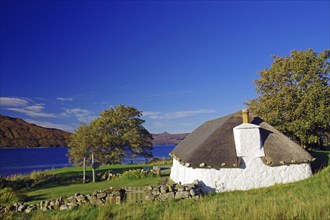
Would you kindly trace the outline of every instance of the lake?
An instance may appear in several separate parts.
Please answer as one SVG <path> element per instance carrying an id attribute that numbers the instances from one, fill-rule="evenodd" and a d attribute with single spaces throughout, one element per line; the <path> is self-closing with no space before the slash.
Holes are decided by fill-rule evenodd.
<path id="1" fill-rule="evenodd" d="M 28 174 L 34 171 L 43 171 L 41 170 L 60 168 L 73 166 L 73 164 L 69 163 L 68 158 L 66 155 L 68 152 L 68 147 L 60 147 L 58 148 L 0 148 L 0 176 L 6 176 L 16 174 Z M 169 158 L 169 153 L 174 149 L 175 145 L 162 145 L 160 146 L 154 146 L 153 151 L 153 157 L 158 158 Z M 142 163 L 147 160 L 144 158 L 125 158 L 123 163 Z"/>

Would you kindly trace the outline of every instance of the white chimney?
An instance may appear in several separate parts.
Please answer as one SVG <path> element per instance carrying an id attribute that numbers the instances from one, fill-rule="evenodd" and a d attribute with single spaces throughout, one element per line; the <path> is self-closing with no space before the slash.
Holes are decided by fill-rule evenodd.
<path id="1" fill-rule="evenodd" d="M 260 132 L 259 130 L 260 126 L 248 123 L 246 123 L 246 117 L 244 114 L 248 111 L 244 110 L 242 112 L 243 114 L 243 118 L 245 118 L 244 122 L 245 122 L 240 125 L 233 128 L 235 144 L 237 155 L 239 157 L 253 157 L 251 158 L 261 157 L 265 156 L 261 140 Z"/>

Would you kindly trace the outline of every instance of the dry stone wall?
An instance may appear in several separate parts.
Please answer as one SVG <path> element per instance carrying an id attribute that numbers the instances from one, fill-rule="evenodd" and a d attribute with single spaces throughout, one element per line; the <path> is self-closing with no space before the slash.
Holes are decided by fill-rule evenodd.
<path id="1" fill-rule="evenodd" d="M 192 198 L 197 199 L 201 198 L 204 193 L 202 189 L 199 185 L 197 180 L 195 180 L 192 184 L 180 185 L 181 184 L 166 185 L 162 185 L 155 187 L 151 187 L 153 186 L 146 187 L 146 195 L 145 200 L 148 201 L 162 201 L 178 199 L 183 199 Z"/>
<path id="2" fill-rule="evenodd" d="M 83 194 L 77 193 L 73 196 L 66 198 L 62 197 L 60 198 L 42 201 L 38 204 L 17 203 L 6 206 L 0 206 L 0 214 L 7 212 L 24 212 L 29 213 L 34 210 L 41 210 L 45 211 L 50 210 L 65 210 L 72 209 L 79 206 L 86 204 L 97 206 L 108 204 L 120 204 L 124 202 L 125 196 L 125 189 L 115 190 L 110 189 L 108 190 L 95 192 L 91 194 Z"/>
<path id="3" fill-rule="evenodd" d="M 110 189 L 108 190 L 95 192 L 91 194 L 86 194 L 86 195 L 78 193 L 72 196 L 66 198 L 62 196 L 60 198 L 42 201 L 37 204 L 27 204 L 22 202 L 20 203 L 11 204 L 7 206 L 0 206 L 0 215 L 9 212 L 22 212 L 29 213 L 35 210 L 41 210 L 45 211 L 50 210 L 69 210 L 83 205 L 87 205 L 100 206 L 108 204 L 121 204 L 126 201 L 126 190 L 122 189 L 118 190 Z M 148 186 L 144 188 L 145 192 L 145 201 L 164 201 L 186 199 L 190 198 L 197 199 L 201 198 L 204 194 L 203 190 L 199 185 L 197 180 L 190 184 L 182 185 L 178 184 L 168 185 L 170 184 L 165 184 L 157 186 Z"/>

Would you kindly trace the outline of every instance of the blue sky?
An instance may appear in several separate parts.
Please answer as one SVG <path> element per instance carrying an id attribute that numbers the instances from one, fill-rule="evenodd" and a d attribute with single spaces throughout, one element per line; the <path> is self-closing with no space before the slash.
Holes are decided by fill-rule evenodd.
<path id="1" fill-rule="evenodd" d="M 105 109 L 121 104 L 134 106 L 144 112 L 145 126 L 152 134 L 167 131 L 173 133 L 190 132 L 204 122 L 245 108 L 244 102 L 257 96 L 253 80 L 258 79 L 258 72 L 272 65 L 272 55 L 285 56 L 292 50 L 304 50 L 311 48 L 319 52 L 329 48 L 330 6 L 329 1 L 152 1 L 1 1 L 1 69 L 0 108 L 1 114 L 20 118 L 39 125 L 73 131 L 82 122 L 89 122 Z"/>

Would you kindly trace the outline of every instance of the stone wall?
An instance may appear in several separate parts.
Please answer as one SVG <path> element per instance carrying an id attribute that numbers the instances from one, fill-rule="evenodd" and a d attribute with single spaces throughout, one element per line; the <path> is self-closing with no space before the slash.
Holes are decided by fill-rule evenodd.
<path id="1" fill-rule="evenodd" d="M 204 193 L 199 185 L 198 181 L 194 181 L 192 184 L 180 185 L 181 184 L 166 185 L 162 185 L 155 187 L 151 187 L 153 186 L 146 187 L 146 195 L 145 200 L 148 201 L 162 201 L 178 199 L 185 199 L 190 198 L 199 199 Z"/>
<path id="2" fill-rule="evenodd" d="M 28 213 L 34 210 L 41 210 L 45 211 L 50 210 L 63 210 L 72 209 L 79 206 L 86 204 L 97 206 L 108 204 L 120 204 L 124 202 L 125 196 L 125 189 L 115 190 L 110 189 L 108 190 L 95 192 L 91 194 L 84 195 L 79 193 L 77 193 L 73 196 L 66 198 L 62 197 L 60 198 L 42 201 L 38 204 L 17 203 L 6 206 L 0 206 L 0 214 L 7 212 L 24 212 Z"/>
<path id="3" fill-rule="evenodd" d="M 108 190 L 100 191 L 89 194 L 84 195 L 84 194 L 77 193 L 74 195 L 67 198 L 63 197 L 42 201 L 38 204 L 27 204 L 22 202 L 8 205 L 8 206 L 0 206 L 0 215 L 4 213 L 11 212 L 24 212 L 29 213 L 35 210 L 41 210 L 45 211 L 50 210 L 67 210 L 72 209 L 78 207 L 82 205 L 86 205 L 101 206 L 107 204 L 121 204 L 126 201 L 126 195 L 127 191 L 124 189 L 116 190 L 110 189 Z M 190 198 L 197 199 L 201 198 L 204 193 L 199 185 L 199 181 L 195 181 L 191 184 L 182 185 L 178 184 L 164 184 L 157 186 L 150 186 L 144 187 L 145 197 L 145 201 L 161 201 L 172 200 L 185 199 Z M 128 187 L 128 190 L 131 192 L 133 187 Z"/>

